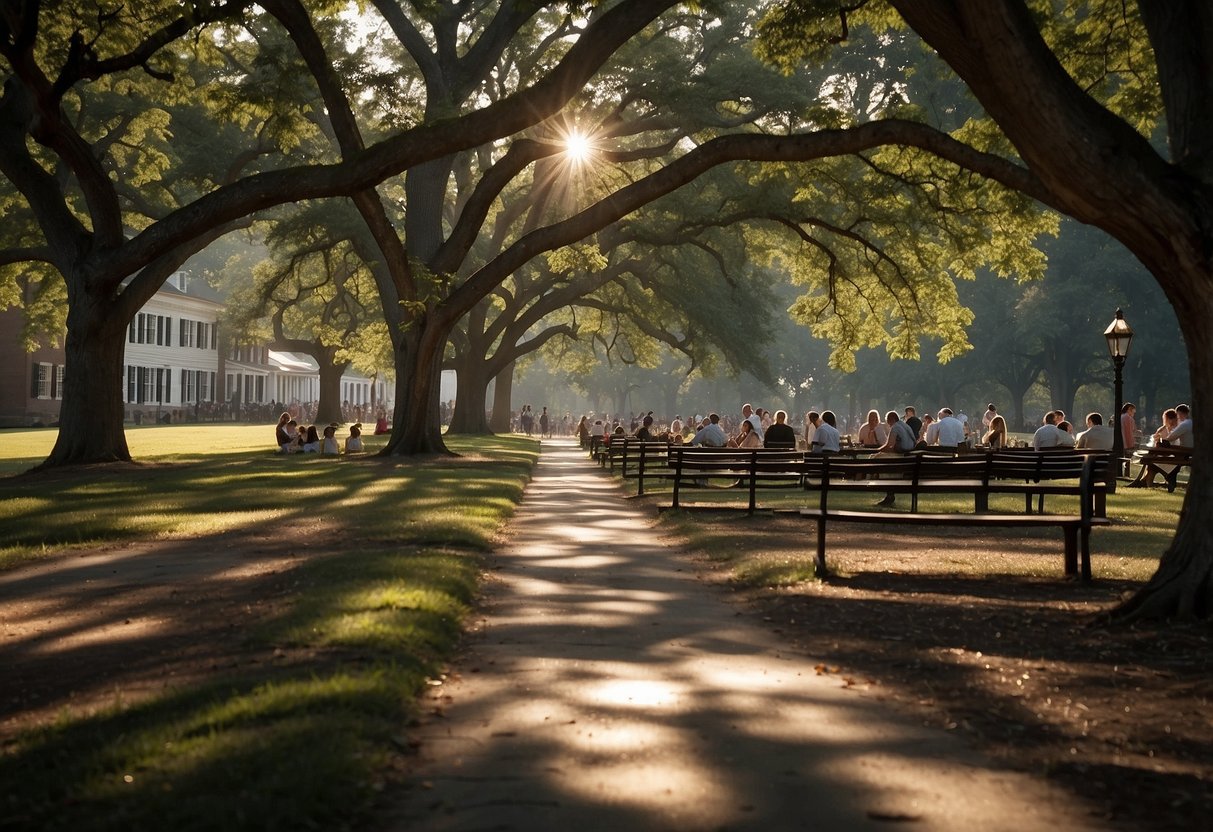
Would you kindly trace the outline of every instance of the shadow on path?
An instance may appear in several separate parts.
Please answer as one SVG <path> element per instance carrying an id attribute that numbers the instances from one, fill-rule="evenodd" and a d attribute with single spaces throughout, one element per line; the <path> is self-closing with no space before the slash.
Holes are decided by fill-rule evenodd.
<path id="1" fill-rule="evenodd" d="M 402 830 L 884 829 L 909 822 L 912 829 L 1015 830 L 1058 827 L 1076 830 L 1101 828 L 1086 806 L 1036 778 L 999 769 L 945 732 L 926 729 L 847 689 L 839 678 L 817 675 L 814 659 L 784 648 L 776 635 L 743 618 L 712 589 L 699 583 L 677 551 L 573 443 L 548 440 L 504 549 L 496 554 L 480 629 L 449 680 L 426 703 L 426 716 L 410 736 L 420 742 L 416 772 L 389 814 L 391 827 Z"/>

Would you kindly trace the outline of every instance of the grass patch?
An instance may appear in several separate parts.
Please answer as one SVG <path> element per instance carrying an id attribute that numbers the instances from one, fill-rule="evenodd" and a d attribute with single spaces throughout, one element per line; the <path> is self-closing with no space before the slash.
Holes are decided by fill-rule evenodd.
<path id="1" fill-rule="evenodd" d="M 279 456 L 266 447 L 264 426 L 186 425 L 143 430 L 136 436 L 154 435 L 141 454 L 135 436 L 129 442 L 141 464 L 100 466 L 0 478 L 0 569 L 66 549 L 92 546 L 109 541 L 194 538 L 243 529 L 310 522 L 321 516 L 330 521 L 349 520 L 358 539 L 487 547 L 502 517 L 511 511 L 521 492 L 519 484 L 504 489 L 494 476 L 485 476 L 483 464 L 528 466 L 535 457 L 534 444 L 521 446 L 516 438 L 474 440 L 453 436 L 447 444 L 468 459 L 394 463 L 369 455 L 337 459 L 308 455 Z M 0 464 L 24 472 L 42 459 L 10 456 Z M 182 447 L 231 448 L 205 455 L 179 453 Z M 10 453 L 19 444 L 26 454 L 37 442 L 5 444 Z M 49 451 L 55 431 L 22 431 L 47 434 L 42 440 Z M 259 451 L 243 449 L 257 437 L 263 441 Z M 164 438 L 175 430 L 183 435 L 178 439 Z M 371 448 L 382 448 L 383 436 Z"/>
<path id="2" fill-rule="evenodd" d="M 146 465 L 88 466 L 74 471 L 0 478 L 0 544 L 9 565 L 101 541 L 180 539 L 202 541 L 229 532 L 321 523 L 335 544 L 289 571 L 289 594 L 278 612 L 244 634 L 246 655 L 286 654 L 284 662 L 232 662 L 234 669 L 136 704 L 117 702 L 99 714 L 64 712 L 56 723 L 19 736 L 0 753 L 0 828 L 53 830 L 274 829 L 353 829 L 366 827 L 377 790 L 391 775 L 402 747 L 397 735 L 414 710 L 416 696 L 452 652 L 477 589 L 480 560 L 521 495 L 538 452 L 535 442 L 517 438 L 451 438 L 447 443 L 464 457 L 396 462 L 368 457 L 346 460 L 279 456 L 238 446 L 249 439 L 205 445 L 226 451 L 183 455 L 176 449 L 200 446 L 172 438 L 160 456 L 145 452 Z M 172 426 L 142 432 L 254 431 L 264 445 L 268 429 L 230 426 Z"/>
<path id="3" fill-rule="evenodd" d="M 760 513 L 752 517 L 740 512 L 664 512 L 662 521 L 704 557 L 727 568 L 731 579 L 748 588 L 786 586 L 814 578 L 815 524 Z M 1061 535 L 1056 529 L 1022 530 L 981 530 L 935 527 L 911 531 L 932 542 L 922 551 L 905 551 L 896 569 L 962 574 L 1017 575 L 1057 578 L 1061 573 Z M 1107 509 L 1113 525 L 1095 529 L 1092 535 L 1092 568 L 1096 578 L 1144 581 L 1156 570 L 1158 561 L 1173 538 L 1184 495 L 1158 489 L 1122 490 L 1108 497 Z M 888 566 L 889 550 L 898 551 L 898 539 L 906 531 L 888 527 L 836 524 L 828 528 L 827 559 L 831 570 L 844 575 Z M 972 512 L 971 495 L 927 495 L 919 500 L 920 512 Z M 793 509 L 817 504 L 815 495 L 792 490 L 764 492 L 760 503 L 767 508 Z M 723 490 L 691 493 L 696 502 L 735 507 L 745 506 L 744 493 Z M 840 492 L 830 497 L 833 508 L 870 509 L 873 495 Z M 1011 495 L 991 495 L 991 512 L 1023 512 L 1023 498 Z M 1049 497 L 1046 509 L 1064 512 L 1072 499 Z M 908 506 L 909 496 L 899 495 L 898 505 Z"/>

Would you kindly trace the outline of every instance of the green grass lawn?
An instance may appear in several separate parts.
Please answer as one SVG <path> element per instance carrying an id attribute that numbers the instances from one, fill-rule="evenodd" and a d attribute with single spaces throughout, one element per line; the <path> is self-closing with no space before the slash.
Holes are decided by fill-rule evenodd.
<path id="1" fill-rule="evenodd" d="M 246 634 L 249 652 L 286 650 L 302 658 L 283 667 L 244 664 L 132 706 L 119 703 L 97 715 L 65 711 L 55 724 L 17 737 L 0 754 L 0 829 L 360 829 L 400 750 L 400 731 L 414 710 L 416 697 L 452 651 L 477 588 L 481 559 L 520 497 L 537 455 L 537 443 L 520 438 L 448 439 L 460 459 L 392 463 L 367 457 L 342 460 L 272 453 L 270 426 L 202 425 L 135 428 L 128 435 L 138 466 L 95 466 L 32 476 L 13 476 L 39 462 L 54 441 L 54 430 L 0 432 L 0 521 L 0 560 L 10 566 L 110 541 L 208 540 L 232 531 L 321 520 L 340 529 L 340 550 L 308 557 L 291 571 L 290 594 L 279 612 Z M 367 436 L 371 451 L 384 439 Z"/>

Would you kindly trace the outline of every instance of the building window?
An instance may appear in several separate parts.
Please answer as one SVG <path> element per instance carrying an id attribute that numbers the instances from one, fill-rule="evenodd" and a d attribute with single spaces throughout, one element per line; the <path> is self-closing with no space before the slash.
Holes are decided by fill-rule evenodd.
<path id="1" fill-rule="evenodd" d="M 155 374 L 151 372 L 149 368 L 141 368 L 139 370 L 141 381 L 141 392 L 139 398 L 139 403 L 148 403 L 156 401 Z"/>
<path id="2" fill-rule="evenodd" d="M 52 365 L 34 362 L 31 368 L 31 398 L 38 399 L 50 399 L 52 395 L 51 387 Z"/>
<path id="3" fill-rule="evenodd" d="M 65 375 L 65 365 L 56 365 L 54 369 L 53 387 L 55 400 L 63 400 L 63 383 Z"/>
<path id="4" fill-rule="evenodd" d="M 140 315 L 142 329 L 139 341 L 142 344 L 155 344 L 156 320 L 157 316 L 145 314 Z"/>

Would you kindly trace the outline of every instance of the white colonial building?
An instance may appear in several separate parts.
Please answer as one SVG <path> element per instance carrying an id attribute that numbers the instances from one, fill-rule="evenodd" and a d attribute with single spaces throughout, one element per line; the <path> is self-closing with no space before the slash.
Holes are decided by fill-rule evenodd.
<path id="1" fill-rule="evenodd" d="M 191 280 L 187 271 L 174 273 L 129 324 L 123 358 L 125 419 L 134 423 L 169 422 L 243 418 L 261 420 L 272 408 L 296 408 L 302 413 L 319 398 L 319 366 L 309 356 L 271 350 L 264 346 L 230 345 L 219 329 L 224 303 L 205 281 Z M 0 353 L 16 353 L 0 376 L 0 427 L 57 423 L 62 395 L 64 367 L 63 350 L 48 346 L 31 355 L 21 345 L 22 312 L 16 308 L 0 314 Z M 395 387 L 381 379 L 374 381 L 356 373 L 346 373 L 341 379 L 343 402 L 367 412 L 373 406 L 391 412 Z"/>

